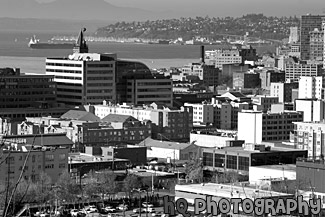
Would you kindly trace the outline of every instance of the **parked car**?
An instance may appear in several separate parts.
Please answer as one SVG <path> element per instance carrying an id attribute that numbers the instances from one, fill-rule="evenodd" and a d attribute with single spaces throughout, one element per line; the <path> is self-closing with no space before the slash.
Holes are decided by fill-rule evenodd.
<path id="1" fill-rule="evenodd" d="M 73 217 L 77 217 L 77 216 L 79 212 L 80 211 L 76 209 L 72 209 L 70 212 L 71 216 Z"/>
<path id="2" fill-rule="evenodd" d="M 117 211 L 116 210 L 116 209 L 111 206 L 106 206 L 104 209 L 108 212 L 112 213 Z"/>
<path id="3" fill-rule="evenodd" d="M 106 216 L 108 217 L 119 217 L 120 215 L 116 213 L 111 213 Z"/>
<path id="4" fill-rule="evenodd" d="M 128 205 L 121 204 L 117 206 L 117 209 L 121 211 L 127 211 L 128 209 Z"/>
<path id="5" fill-rule="evenodd" d="M 140 208 L 135 208 L 134 210 L 133 208 L 133 213 L 140 213 Z M 146 211 L 143 209 L 141 209 L 141 213 L 144 213 Z"/>
<path id="6" fill-rule="evenodd" d="M 152 204 L 145 202 L 141 204 L 143 205 L 141 206 L 146 207 L 153 207 L 153 204 Z"/>
<path id="7" fill-rule="evenodd" d="M 93 205 L 86 207 L 85 208 L 85 212 L 86 210 L 87 214 L 89 213 L 93 213 L 98 212 L 97 208 Z"/>

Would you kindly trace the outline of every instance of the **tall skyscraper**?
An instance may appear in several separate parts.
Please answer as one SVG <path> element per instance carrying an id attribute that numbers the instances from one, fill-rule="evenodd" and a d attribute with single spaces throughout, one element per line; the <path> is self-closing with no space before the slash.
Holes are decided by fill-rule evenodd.
<path id="1" fill-rule="evenodd" d="M 310 32 L 314 30 L 315 28 L 320 29 L 322 29 L 322 18 L 324 18 L 325 16 L 323 15 L 313 15 L 307 14 L 309 15 L 304 15 L 301 17 L 300 28 L 300 33 L 301 53 L 301 59 L 304 60 L 309 60 L 310 58 Z"/>

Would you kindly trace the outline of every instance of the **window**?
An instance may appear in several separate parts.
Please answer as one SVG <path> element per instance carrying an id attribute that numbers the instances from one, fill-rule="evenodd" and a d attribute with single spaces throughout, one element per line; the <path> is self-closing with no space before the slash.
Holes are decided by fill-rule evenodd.
<path id="1" fill-rule="evenodd" d="M 47 154 L 45 157 L 45 161 L 54 161 L 54 155 L 52 154 Z"/>
<path id="2" fill-rule="evenodd" d="M 226 167 L 229 169 L 237 169 L 237 156 L 228 155 L 227 158 L 227 163 Z"/>

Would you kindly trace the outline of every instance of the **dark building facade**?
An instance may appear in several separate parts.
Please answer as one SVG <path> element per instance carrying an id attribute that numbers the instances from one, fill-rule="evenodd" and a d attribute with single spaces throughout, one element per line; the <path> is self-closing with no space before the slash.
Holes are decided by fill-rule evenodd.
<path id="1" fill-rule="evenodd" d="M 234 72 L 233 75 L 233 88 L 243 88 L 241 89 L 250 88 L 259 88 L 260 86 L 260 75 L 257 73 L 250 73 Z"/>
<path id="2" fill-rule="evenodd" d="M 270 89 L 271 83 L 280 82 L 284 82 L 285 80 L 285 73 L 279 72 L 277 72 L 273 70 L 266 70 L 261 72 L 260 72 L 261 88 L 266 89 Z"/>
<path id="3" fill-rule="evenodd" d="M 4 68 L 0 70 L 0 117 L 7 117 L 13 120 L 23 120 L 26 116 L 35 117 L 44 115 L 48 116 L 49 115 L 56 117 L 61 115 L 67 111 L 67 109 L 57 107 L 57 91 L 56 84 L 54 81 L 54 76 L 44 75 L 29 75 L 21 74 L 20 69 Z"/>
<path id="4" fill-rule="evenodd" d="M 301 16 L 300 27 L 300 43 L 301 59 L 304 60 L 309 60 L 310 58 L 310 32 L 317 28 L 317 29 L 321 30 L 322 28 L 322 20 L 325 16 L 323 15 L 313 15 L 307 14 L 309 15 L 305 15 Z"/>
<path id="5" fill-rule="evenodd" d="M 296 177 L 297 181 L 306 185 L 310 187 L 314 187 L 316 192 L 318 192 L 325 193 L 325 187 L 324 183 L 325 177 L 325 162 L 323 159 L 309 158 L 298 158 L 296 162 Z"/>

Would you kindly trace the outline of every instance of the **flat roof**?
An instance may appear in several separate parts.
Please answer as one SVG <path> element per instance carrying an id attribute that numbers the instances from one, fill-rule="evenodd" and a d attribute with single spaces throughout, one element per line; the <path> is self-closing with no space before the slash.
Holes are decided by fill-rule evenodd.
<path id="1" fill-rule="evenodd" d="M 205 184 L 198 184 L 180 185 L 176 185 L 175 188 L 175 195 L 177 196 L 178 191 L 196 194 L 210 195 L 212 196 L 226 198 L 243 198 L 241 199 L 249 198 L 253 198 L 276 197 L 288 197 L 293 196 L 292 194 L 288 194 L 271 191 L 262 190 L 254 188 L 242 186 L 227 185 L 223 184 L 207 183 L 203 183 Z"/>
<path id="2" fill-rule="evenodd" d="M 281 165 L 268 165 L 256 166 L 252 166 L 250 167 L 257 168 L 266 169 L 281 170 L 281 171 L 283 170 L 296 172 L 296 165 L 294 164 L 283 164 Z"/>

